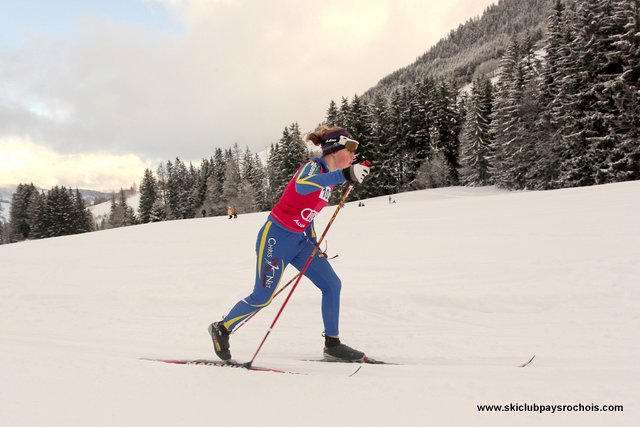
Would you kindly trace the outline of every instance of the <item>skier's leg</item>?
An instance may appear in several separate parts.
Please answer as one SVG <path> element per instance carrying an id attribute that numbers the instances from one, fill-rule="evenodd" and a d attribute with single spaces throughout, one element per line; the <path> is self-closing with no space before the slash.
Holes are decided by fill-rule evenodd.
<path id="1" fill-rule="evenodd" d="M 274 296 L 276 290 L 286 266 L 299 248 L 301 240 L 297 233 L 290 232 L 276 225 L 270 218 L 258 234 L 256 245 L 257 258 L 256 267 L 256 273 L 253 291 L 250 295 L 236 303 L 222 321 L 212 323 L 209 327 L 209 333 L 212 339 L 216 354 L 223 360 L 231 359 L 229 336 L 232 330 L 253 313 L 269 305 Z"/>
<path id="2" fill-rule="evenodd" d="M 326 258 L 320 256 L 317 252 L 305 272 L 305 276 L 311 280 L 322 292 L 322 313 L 325 331 L 325 346 L 323 352 L 325 359 L 333 361 L 359 361 L 363 359 L 365 354 L 341 343 L 339 337 L 339 321 L 340 301 L 341 281 Z M 296 268 L 301 269 L 313 250 L 314 245 L 307 241 L 307 246 L 306 250 L 300 252 L 291 262 Z"/>
<path id="3" fill-rule="evenodd" d="M 322 315 L 325 331 L 325 335 L 337 337 L 339 333 L 340 296 L 341 286 L 341 281 L 333 269 L 326 257 L 321 257 L 316 253 L 305 273 L 306 277 L 311 280 L 314 285 L 320 289 L 322 293 Z M 309 256 L 315 246 L 308 242 L 306 250 L 300 252 L 291 262 L 298 270 L 302 269 Z"/>
<path id="4" fill-rule="evenodd" d="M 256 273 L 253 291 L 250 295 L 238 302 L 225 317 L 224 326 L 230 332 L 243 320 L 255 312 L 269 305 L 273 298 L 275 291 L 278 286 L 285 268 L 289 264 L 292 257 L 300 250 L 301 236 L 297 233 L 286 230 L 269 219 L 258 234 L 256 245 L 257 260 L 256 265 Z"/>

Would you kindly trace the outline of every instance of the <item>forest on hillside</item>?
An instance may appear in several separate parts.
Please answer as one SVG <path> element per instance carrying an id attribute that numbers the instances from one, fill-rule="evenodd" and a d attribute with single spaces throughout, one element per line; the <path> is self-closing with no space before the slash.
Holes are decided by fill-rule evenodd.
<path id="1" fill-rule="evenodd" d="M 494 185 L 509 189 L 541 190 L 600 184 L 640 179 L 640 0 L 555 0 L 549 10 L 543 40 L 537 43 L 535 33 L 527 32 L 510 38 L 499 61 L 500 69 L 496 83 L 487 76 L 476 77 L 470 92 L 460 92 L 455 80 L 426 75 L 418 80 L 336 102 L 330 101 L 323 124 L 347 127 L 360 142 L 359 159 L 373 161 L 372 173 L 364 185 L 357 185 L 351 196 L 354 200 L 419 189 L 455 185 Z M 294 122 L 285 128 L 279 140 L 271 145 L 266 163 L 259 155 L 235 146 L 224 150 L 219 148 L 199 165 L 186 164 L 179 159 L 161 164 L 156 171 L 146 170 L 140 186 L 141 197 L 138 214 L 128 211 L 123 196 L 118 202 L 114 194 L 110 219 L 96 228 L 110 228 L 139 223 L 225 214 L 228 206 L 235 206 L 240 213 L 270 210 L 295 170 L 311 156 L 298 125 Z M 12 206 L 11 221 L 0 228 L 0 241 L 8 242 L 37 237 L 23 231 L 43 229 L 36 224 L 38 211 L 28 197 L 21 205 L 22 216 L 17 216 Z M 499 4 L 520 4 L 519 0 L 505 0 Z"/>

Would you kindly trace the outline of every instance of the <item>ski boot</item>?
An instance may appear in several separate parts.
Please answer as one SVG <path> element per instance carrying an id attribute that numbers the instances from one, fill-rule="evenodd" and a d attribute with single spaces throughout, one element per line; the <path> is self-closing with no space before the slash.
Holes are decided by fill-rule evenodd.
<path id="1" fill-rule="evenodd" d="M 341 343 L 339 338 L 326 336 L 325 338 L 324 357 L 324 361 L 337 362 L 357 362 L 364 361 L 365 357 L 364 353 L 349 347 Z"/>
<path id="2" fill-rule="evenodd" d="M 219 322 L 214 322 L 209 326 L 208 331 L 212 339 L 216 355 L 223 361 L 227 361 L 231 359 L 231 354 L 229 350 L 230 347 L 229 342 L 229 337 L 230 333 L 221 321 Z"/>

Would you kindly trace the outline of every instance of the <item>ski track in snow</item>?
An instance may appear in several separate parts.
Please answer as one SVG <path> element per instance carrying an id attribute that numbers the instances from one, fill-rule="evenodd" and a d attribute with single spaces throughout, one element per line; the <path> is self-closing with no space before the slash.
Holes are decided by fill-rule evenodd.
<path id="1" fill-rule="evenodd" d="M 331 262 L 342 280 L 341 336 L 344 342 L 378 359 L 402 364 L 390 366 L 365 365 L 352 377 L 357 365 L 304 362 L 322 355 L 320 292 L 309 282 L 303 279 L 254 364 L 309 374 L 291 375 L 202 366 L 177 366 L 138 360 L 142 357 L 177 358 L 213 358 L 207 326 L 250 292 L 255 266 L 255 237 L 267 213 L 166 222 L 0 246 L 0 426 L 191 426 L 232 425 L 324 426 L 332 419 L 352 426 L 437 425 L 537 426 L 542 425 L 637 425 L 640 389 L 640 250 L 640 181 L 602 186 L 543 192 L 504 192 L 491 188 L 447 188 L 394 195 L 395 205 L 385 197 L 366 200 L 364 209 L 351 202 L 339 215 L 327 237 L 329 254 L 340 256 Z M 232 353 L 239 362 L 250 359 L 285 297 L 281 296 L 231 338 Z M 477 412 L 476 405 L 509 403 L 553 405 L 624 404 L 624 412 L 502 413 Z M 329 207 L 316 219 L 316 230 L 323 230 L 335 207 Z M 291 266 L 284 275 L 283 283 L 297 272 Z M 535 359 L 526 368 L 518 368 L 535 354 Z"/>

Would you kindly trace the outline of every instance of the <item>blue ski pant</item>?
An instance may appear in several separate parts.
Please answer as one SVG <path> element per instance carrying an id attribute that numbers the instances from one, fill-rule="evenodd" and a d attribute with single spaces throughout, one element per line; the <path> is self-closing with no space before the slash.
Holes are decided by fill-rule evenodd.
<path id="1" fill-rule="evenodd" d="M 257 260 L 255 281 L 253 291 L 250 295 L 238 302 L 224 318 L 224 325 L 230 331 L 253 313 L 269 305 L 282 278 L 285 268 L 290 264 L 301 271 L 316 245 L 303 233 L 289 231 L 269 217 L 259 233 L 256 243 Z M 339 315 L 341 282 L 326 257 L 321 257 L 319 250 L 314 256 L 304 275 L 322 292 L 322 298 L 321 309 L 325 334 L 329 336 L 339 336 Z"/>

